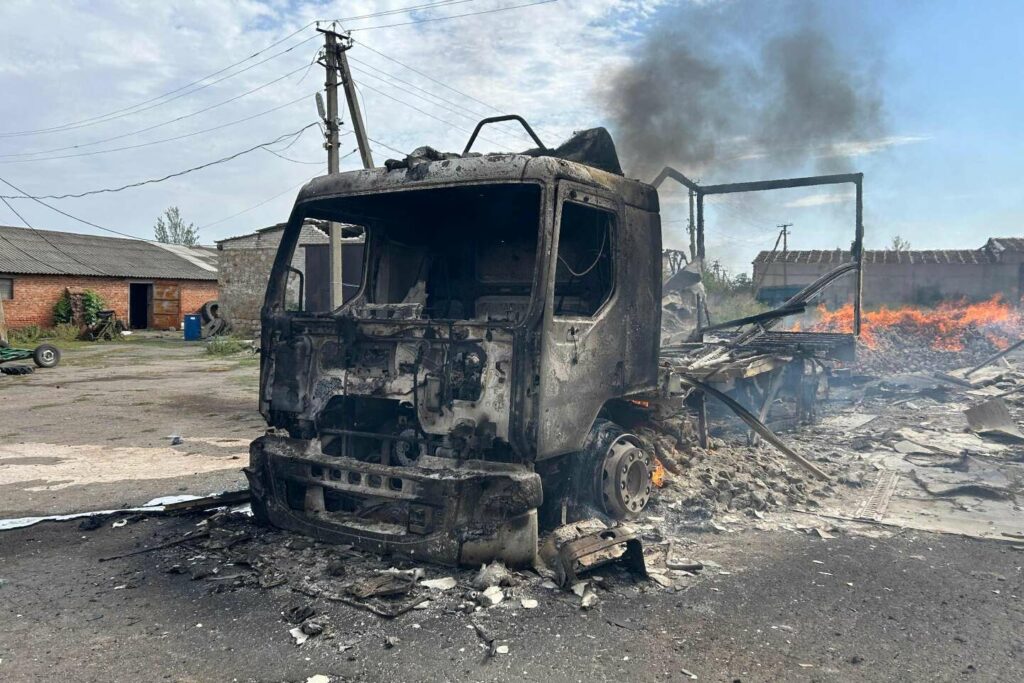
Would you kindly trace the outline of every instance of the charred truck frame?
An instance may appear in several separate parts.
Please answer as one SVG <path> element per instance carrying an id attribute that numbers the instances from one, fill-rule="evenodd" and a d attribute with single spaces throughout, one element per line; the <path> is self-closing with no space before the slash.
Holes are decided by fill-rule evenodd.
<path id="1" fill-rule="evenodd" d="M 471 564 L 498 559 L 517 566 L 534 562 L 540 517 L 549 524 L 598 515 L 610 520 L 631 519 L 642 511 L 652 492 L 653 455 L 614 418 L 655 397 L 669 398 L 659 346 L 662 248 L 658 196 L 653 186 L 623 177 L 610 138 L 602 128 L 584 132 L 556 150 L 546 149 L 519 116 L 482 120 L 462 155 L 442 155 L 427 147 L 386 167 L 335 174 L 314 179 L 301 190 L 285 230 L 268 285 L 262 317 L 260 408 L 271 429 L 252 444 L 248 474 L 257 518 L 325 540 L 450 564 Z M 334 311 L 305 311 L 289 302 L 292 254 L 307 217 L 359 225 L 366 231 L 363 277 L 358 293 Z M 539 147 L 520 154 L 471 155 L 469 151 L 482 125 L 512 118 L 522 123 Z"/>

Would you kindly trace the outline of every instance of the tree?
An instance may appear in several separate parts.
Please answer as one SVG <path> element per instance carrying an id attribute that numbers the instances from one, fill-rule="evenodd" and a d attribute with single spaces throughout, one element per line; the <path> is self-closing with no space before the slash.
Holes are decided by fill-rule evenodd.
<path id="1" fill-rule="evenodd" d="M 898 252 L 909 251 L 911 247 L 910 241 L 903 239 L 900 235 L 895 235 L 891 241 L 890 249 Z"/>
<path id="2" fill-rule="evenodd" d="M 185 224 L 180 215 L 178 207 L 174 206 L 167 208 L 163 216 L 158 217 L 155 227 L 155 237 L 157 241 L 163 243 L 193 246 L 198 243 L 198 230 L 193 223 Z"/>

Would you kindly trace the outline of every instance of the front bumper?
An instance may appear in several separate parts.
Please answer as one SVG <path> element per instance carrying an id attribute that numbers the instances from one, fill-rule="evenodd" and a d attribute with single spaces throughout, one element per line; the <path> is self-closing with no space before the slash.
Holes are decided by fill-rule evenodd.
<path id="1" fill-rule="evenodd" d="M 250 483 L 254 514 L 263 522 L 302 533 L 329 543 L 350 543 L 366 550 L 452 565 L 473 565 L 498 559 L 514 567 L 533 564 L 537 548 L 537 509 L 542 501 L 541 478 L 527 466 L 483 461 L 456 461 L 444 458 L 422 456 L 415 466 L 389 466 L 322 454 L 319 442 L 269 434 L 255 440 L 250 447 L 250 465 L 245 471 Z M 386 520 L 373 515 L 373 510 L 387 510 Z"/>

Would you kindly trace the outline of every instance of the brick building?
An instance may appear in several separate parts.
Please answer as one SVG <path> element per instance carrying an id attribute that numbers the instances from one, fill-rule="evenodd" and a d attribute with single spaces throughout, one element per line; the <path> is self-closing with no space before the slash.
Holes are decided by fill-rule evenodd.
<path id="1" fill-rule="evenodd" d="M 218 298 L 222 311 L 231 321 L 236 332 L 243 334 L 257 334 L 260 324 L 260 313 L 269 276 L 285 226 L 281 223 L 244 235 L 217 241 L 219 288 Z M 328 239 L 326 222 L 310 219 L 304 224 L 291 264 L 292 268 L 303 274 L 303 302 L 298 301 L 298 278 L 290 279 L 288 292 L 290 305 L 310 311 L 324 311 L 329 309 L 329 280 Z M 363 250 L 362 227 L 343 225 L 343 270 L 345 298 L 349 297 L 356 292 L 361 281 Z"/>
<path id="2" fill-rule="evenodd" d="M 1008 302 L 1019 303 L 1024 293 L 1024 238 L 990 238 L 981 248 L 950 250 L 866 250 L 864 257 L 864 278 L 863 301 L 865 306 L 894 305 L 929 305 L 945 300 L 984 300 L 1000 294 Z M 753 263 L 753 281 L 757 285 L 757 299 L 773 304 L 779 304 L 825 273 L 850 260 L 850 251 L 826 250 L 760 252 Z M 851 275 L 836 282 L 822 293 L 820 301 L 833 308 L 852 301 L 855 278 Z"/>
<path id="3" fill-rule="evenodd" d="M 106 308 L 112 310 L 134 329 L 180 327 L 185 314 L 196 312 L 204 303 L 217 298 L 216 252 L 208 248 L 186 247 L 138 240 L 0 226 L 0 297 L 3 301 L 7 326 L 13 329 L 34 325 L 47 328 L 53 326 L 53 307 L 66 290 L 94 290 L 103 300 Z"/>

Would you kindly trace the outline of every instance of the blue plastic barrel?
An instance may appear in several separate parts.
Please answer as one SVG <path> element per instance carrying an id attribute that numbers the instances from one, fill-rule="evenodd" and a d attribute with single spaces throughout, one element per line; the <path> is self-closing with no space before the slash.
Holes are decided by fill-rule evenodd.
<path id="1" fill-rule="evenodd" d="M 187 341 L 196 341 L 201 339 L 201 319 L 200 315 L 186 315 L 184 318 L 184 339 Z"/>

